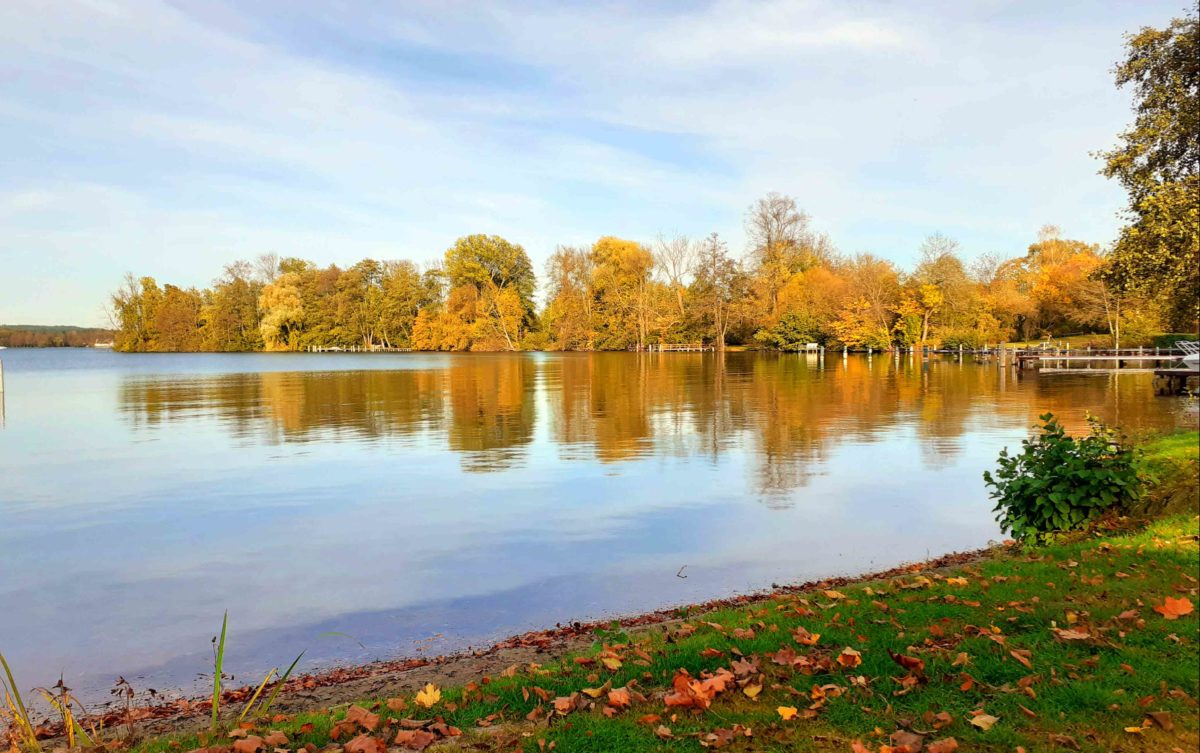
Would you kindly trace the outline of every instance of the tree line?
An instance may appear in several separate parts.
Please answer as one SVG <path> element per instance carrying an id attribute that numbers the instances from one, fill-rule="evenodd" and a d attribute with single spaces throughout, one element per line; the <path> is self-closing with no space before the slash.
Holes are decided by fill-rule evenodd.
<path id="1" fill-rule="evenodd" d="M 1165 30 L 1146 28 L 1127 37 L 1127 59 L 1116 67 L 1116 84 L 1134 88 L 1135 122 L 1104 155 L 1104 174 L 1119 181 L 1128 192 L 1127 224 L 1112 249 L 1064 237 L 1056 227 L 1045 226 L 1022 254 L 965 259 L 957 241 L 937 233 L 922 242 L 917 266 L 908 272 L 873 254 L 842 255 L 827 235 L 817 232 L 794 198 L 772 193 L 756 201 L 745 214 L 747 249 L 736 256 L 720 236 L 659 238 L 651 243 L 605 235 L 589 246 L 562 246 L 554 251 L 545 266 L 543 306 L 535 304 L 536 273 L 523 247 L 498 236 L 470 235 L 459 239 L 436 264 L 366 260 L 344 269 L 271 254 L 229 265 L 211 287 L 199 290 L 129 276 L 111 299 L 117 349 L 128 351 L 292 351 L 323 347 L 435 350 L 640 350 L 657 344 L 704 343 L 719 349 L 731 344 L 793 350 L 808 343 L 853 349 L 933 346 L 956 347 L 1084 333 L 1103 333 L 1115 347 L 1167 330 L 1196 332 L 1200 311 L 1200 50 L 1196 19 L 1176 19 Z"/>
<path id="2" fill-rule="evenodd" d="M 410 261 L 365 260 L 346 268 L 269 255 L 228 265 L 213 286 L 202 290 L 129 277 L 113 297 L 117 348 L 127 351 L 303 351 L 311 347 L 394 348 L 441 351 L 592 350 L 638 350 L 665 343 L 735 344 L 789 350 L 811 343 L 854 349 L 910 348 L 921 344 L 973 348 L 1004 341 L 1096 331 L 1106 333 L 1114 342 L 1139 340 L 1163 329 L 1168 311 L 1155 299 L 1124 292 L 1105 280 L 1106 255 L 1094 244 L 1062 238 L 1056 228 L 1045 227 L 1023 255 L 1007 259 L 986 255 L 967 263 L 956 241 L 937 233 L 923 241 L 918 265 L 909 273 L 872 254 L 841 255 L 790 197 L 772 194 L 756 202 L 746 217 L 751 246 L 745 258 L 735 258 L 720 236 L 660 238 L 648 244 L 606 235 L 587 247 L 557 247 L 545 265 L 545 305 L 535 304 L 536 273 L 523 247 L 496 236 L 472 235 L 459 239 L 439 263 L 421 267 Z"/>
<path id="3" fill-rule="evenodd" d="M 11 347 L 87 347 L 99 343 L 112 342 L 115 333 L 109 329 L 65 326 L 21 325 L 0 325 L 0 346 Z"/>

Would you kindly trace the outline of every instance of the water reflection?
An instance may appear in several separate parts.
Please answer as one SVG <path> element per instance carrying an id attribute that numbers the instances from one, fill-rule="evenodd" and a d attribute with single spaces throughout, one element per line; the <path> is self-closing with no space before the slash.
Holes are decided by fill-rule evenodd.
<path id="1" fill-rule="evenodd" d="M 921 466 L 929 470 L 948 466 L 962 450 L 962 438 L 980 425 L 1027 428 L 1046 410 L 1060 414 L 1069 426 L 1081 427 L 1090 412 L 1134 430 L 1171 422 L 1170 413 L 1137 378 L 1085 375 L 1021 378 L 991 365 L 948 359 L 919 363 L 908 357 L 850 358 L 730 353 L 726 354 L 544 354 L 459 356 L 439 368 L 380 370 L 163 375 L 126 374 L 119 385 L 119 408 L 133 429 L 147 433 L 170 424 L 213 420 L 236 441 L 284 444 L 337 441 L 394 444 L 433 442 L 457 455 L 465 472 L 493 472 L 522 467 L 541 422 L 559 460 L 614 464 L 651 456 L 705 458 L 716 464 L 729 452 L 750 452 L 754 490 L 782 505 L 788 493 L 803 486 L 840 442 L 869 443 L 902 426 L 919 440 Z"/>

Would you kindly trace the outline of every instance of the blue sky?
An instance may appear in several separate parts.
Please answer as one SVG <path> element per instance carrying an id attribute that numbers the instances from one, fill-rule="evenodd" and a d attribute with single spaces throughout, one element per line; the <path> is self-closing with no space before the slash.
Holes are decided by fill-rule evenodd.
<path id="1" fill-rule="evenodd" d="M 932 2 L 812 1 L 622 3 L 273 1 L 3 0 L 0 17 L 0 322 L 103 324 L 105 296 L 128 270 L 185 285 L 208 285 L 226 262 L 268 251 L 346 265 L 364 257 L 432 261 L 461 234 L 494 232 L 524 245 L 539 268 L 556 244 L 585 244 L 606 233 L 648 241 L 660 233 L 702 236 L 717 230 L 740 252 L 744 209 L 768 190 L 791 194 L 844 253 L 869 251 L 909 266 L 923 237 L 937 231 L 959 239 L 966 254 L 1020 254 L 1044 223 L 1058 224 L 1068 236 L 1104 244 L 1114 239 L 1124 198 L 1118 186 L 1099 176 L 1091 152 L 1109 147 L 1131 117 L 1128 94 L 1113 87 L 1110 69 L 1122 54 L 1122 33 L 1185 13 L 1182 0 L 1125 2 Z"/>

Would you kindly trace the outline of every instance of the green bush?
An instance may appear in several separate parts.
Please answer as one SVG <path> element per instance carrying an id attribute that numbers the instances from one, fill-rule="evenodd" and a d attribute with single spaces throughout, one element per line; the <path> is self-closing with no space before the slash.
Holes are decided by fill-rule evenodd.
<path id="1" fill-rule="evenodd" d="M 956 349 L 961 345 L 964 349 L 971 350 L 980 349 L 986 344 L 982 335 L 978 332 L 972 329 L 954 329 L 945 331 L 941 335 L 941 344 L 944 349 L 952 350 Z"/>
<path id="2" fill-rule="evenodd" d="M 1176 342 L 1194 340 L 1198 339 L 1198 335 L 1194 334 L 1178 333 L 1168 333 L 1155 336 L 1152 342 L 1153 347 L 1166 348 L 1176 347 Z"/>
<path id="3" fill-rule="evenodd" d="M 983 480 L 994 490 L 989 494 L 996 502 L 997 521 L 1018 540 L 1042 538 L 1045 534 L 1081 528 L 1108 510 L 1125 510 L 1142 495 L 1142 480 L 1138 470 L 1137 453 L 1116 432 L 1090 416 L 1091 434 L 1081 438 L 1070 437 L 1051 412 L 1040 416 L 1044 424 L 1039 435 L 1023 441 L 1021 454 L 1009 455 L 1007 449 L 1001 451 L 995 475 L 985 471 Z"/>

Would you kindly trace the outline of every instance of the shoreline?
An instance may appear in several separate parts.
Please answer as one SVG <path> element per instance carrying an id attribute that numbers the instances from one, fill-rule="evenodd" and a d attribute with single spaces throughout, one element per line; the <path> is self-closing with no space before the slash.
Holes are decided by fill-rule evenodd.
<path id="1" fill-rule="evenodd" d="M 662 607 L 657 610 L 599 620 L 578 621 L 512 635 L 486 647 L 430 657 L 405 657 L 341 665 L 292 677 L 284 685 L 272 709 L 279 714 L 297 714 L 344 705 L 366 697 L 410 693 L 430 681 L 440 685 L 460 683 L 463 679 L 497 674 L 512 665 L 549 662 L 594 645 L 596 632 L 617 627 L 636 632 L 666 627 L 725 609 L 748 607 L 787 596 L 922 573 L 931 573 L 976 562 L 1004 549 L 1007 544 L 944 554 L 930 559 L 903 563 L 886 569 L 800 582 L 696 603 Z M 78 720 L 87 728 L 91 723 L 113 731 L 132 729 L 136 737 L 155 737 L 200 731 L 208 723 L 212 704 L 210 695 L 186 695 L 168 702 L 145 702 L 154 698 L 147 691 L 139 692 L 127 711 L 118 700 L 107 701 L 95 712 Z M 222 691 L 222 717 L 232 719 L 257 688 L 252 684 Z M 39 740 L 54 741 L 63 738 L 63 723 L 47 718 L 37 727 Z"/>

